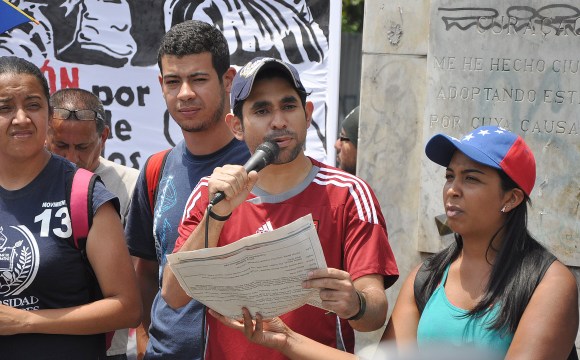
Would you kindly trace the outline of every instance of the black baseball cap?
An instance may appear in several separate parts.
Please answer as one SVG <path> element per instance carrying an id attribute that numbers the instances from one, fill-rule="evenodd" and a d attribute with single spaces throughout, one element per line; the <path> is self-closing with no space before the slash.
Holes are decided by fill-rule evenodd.
<path id="1" fill-rule="evenodd" d="M 278 59 L 269 57 L 258 57 L 253 59 L 241 68 L 236 74 L 233 80 L 231 94 L 231 103 L 232 109 L 235 109 L 239 102 L 245 100 L 249 96 L 256 78 L 260 71 L 271 68 L 276 68 L 283 72 L 285 72 L 292 81 L 295 88 L 300 92 L 307 93 L 300 79 L 298 71 L 290 64 Z"/>

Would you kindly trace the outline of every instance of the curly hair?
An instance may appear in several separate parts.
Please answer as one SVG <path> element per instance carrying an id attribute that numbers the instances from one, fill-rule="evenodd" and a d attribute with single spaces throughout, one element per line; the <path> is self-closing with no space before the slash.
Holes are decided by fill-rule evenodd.
<path id="1" fill-rule="evenodd" d="M 163 37 L 158 52 L 158 65 L 161 73 L 163 73 L 161 58 L 166 55 L 171 55 L 181 57 L 188 55 L 197 54 L 208 52 L 212 54 L 212 64 L 221 82 L 223 74 L 227 71 L 230 66 L 230 55 L 227 41 L 220 30 L 209 24 L 198 20 L 188 20 L 172 27 Z"/>

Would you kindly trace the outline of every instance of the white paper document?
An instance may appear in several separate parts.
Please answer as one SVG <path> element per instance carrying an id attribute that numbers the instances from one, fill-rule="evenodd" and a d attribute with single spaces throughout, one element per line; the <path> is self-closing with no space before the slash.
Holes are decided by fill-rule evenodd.
<path id="1" fill-rule="evenodd" d="M 171 254 L 167 256 L 168 262 L 180 284 L 188 295 L 212 309 L 228 317 L 235 318 L 242 318 L 242 307 L 248 308 L 253 317 L 257 311 L 265 318 L 278 316 L 307 304 L 322 308 L 318 289 L 303 289 L 301 285 L 310 270 L 327 267 L 321 245 L 310 214 L 271 232 L 252 235 L 225 246 Z"/>

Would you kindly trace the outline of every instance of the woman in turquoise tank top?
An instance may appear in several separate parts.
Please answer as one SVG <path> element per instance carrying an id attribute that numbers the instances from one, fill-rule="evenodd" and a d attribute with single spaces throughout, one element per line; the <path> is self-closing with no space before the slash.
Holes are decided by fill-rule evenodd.
<path id="1" fill-rule="evenodd" d="M 399 347 L 417 343 L 419 347 L 435 344 L 453 346 L 469 346 L 492 351 L 500 357 L 508 359 L 565 359 L 575 354 L 574 342 L 578 327 L 578 301 L 576 281 L 572 273 L 530 235 L 527 229 L 527 205 L 536 177 L 535 159 L 530 149 L 521 137 L 499 127 L 485 126 L 476 129 L 460 139 L 441 134 L 435 135 L 426 145 L 426 155 L 434 162 L 446 168 L 443 201 L 448 225 L 455 235 L 455 242 L 446 249 L 428 259 L 421 269 L 426 278 L 419 290 L 414 285 L 419 266 L 408 277 L 402 288 L 383 338 L 395 340 Z M 428 299 L 421 313 L 417 300 Z"/>
<path id="2" fill-rule="evenodd" d="M 398 349 L 441 349 L 452 354 L 455 349 L 472 350 L 465 358 L 480 359 L 482 353 L 492 354 L 482 358 L 529 359 L 577 359 L 574 342 L 578 328 L 578 291 L 574 275 L 530 235 L 527 229 L 527 204 L 536 179 L 536 166 L 533 154 L 521 137 L 499 127 L 485 126 L 476 129 L 460 139 L 441 134 L 434 136 L 426 145 L 426 155 L 434 162 L 446 168 L 443 201 L 448 225 L 455 234 L 455 242 L 413 270 L 403 285 L 383 337 L 383 341 L 392 341 Z M 211 313 L 226 324 L 243 332 L 250 341 L 277 349 L 290 358 L 301 359 L 354 359 L 354 356 L 326 347 L 292 331 L 279 319 L 265 321 L 258 315 L 254 322 L 245 309 L 244 321 L 240 322 Z M 418 358 L 440 359 L 442 354 L 423 352 Z M 417 273 L 422 280 L 416 293 L 414 285 Z"/>

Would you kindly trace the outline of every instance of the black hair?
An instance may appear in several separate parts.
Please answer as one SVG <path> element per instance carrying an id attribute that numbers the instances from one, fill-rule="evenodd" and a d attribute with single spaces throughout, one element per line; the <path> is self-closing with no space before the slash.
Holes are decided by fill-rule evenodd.
<path id="1" fill-rule="evenodd" d="M 482 317 L 495 305 L 498 309 L 497 316 L 487 325 L 488 329 L 515 333 L 522 315 L 538 283 L 529 280 L 541 270 L 537 267 L 547 250 L 527 231 L 527 206 L 531 201 L 524 191 L 524 200 L 516 207 L 507 213 L 505 221 L 502 227 L 503 237 L 499 249 L 494 249 L 491 244 L 496 237 L 497 233 L 490 239 L 487 250 L 497 251 L 493 264 L 489 280 L 483 297 L 475 307 L 465 317 Z M 463 247 L 463 239 L 459 234 L 455 234 L 455 242 L 440 252 L 432 256 L 427 263 L 429 275 L 419 295 L 426 299 L 425 294 L 432 294 L 441 281 L 444 272 L 448 265 L 458 257 Z M 504 193 L 519 186 L 501 170 L 497 170 L 500 176 L 502 189 Z"/>
<path id="2" fill-rule="evenodd" d="M 303 108 L 305 108 L 307 96 L 310 94 L 304 90 L 296 88 L 294 81 L 290 74 L 286 71 L 281 71 L 279 67 L 268 67 L 259 71 L 254 80 L 253 84 L 255 84 L 261 80 L 267 79 L 280 78 L 285 80 L 295 89 L 298 94 Z M 237 117 L 243 122 L 243 115 L 242 111 L 245 100 L 236 101 L 236 104 L 233 109 L 233 114 Z"/>
<path id="3" fill-rule="evenodd" d="M 162 63 L 162 57 L 166 55 L 171 55 L 181 57 L 188 55 L 199 54 L 207 52 L 211 53 L 212 59 L 212 64 L 221 83 L 222 77 L 230 66 L 230 55 L 227 41 L 221 31 L 215 27 L 207 23 L 196 20 L 189 20 L 175 25 L 163 36 L 158 52 L 158 65 L 161 73 L 163 74 Z"/>
<path id="4" fill-rule="evenodd" d="M 67 88 L 56 91 L 50 98 L 50 105 L 54 108 L 61 108 L 65 103 L 69 102 L 80 103 L 88 109 L 95 111 L 98 115 L 95 121 L 96 123 L 96 129 L 98 134 L 101 136 L 106 125 L 105 121 L 106 115 L 103 104 L 95 94 L 86 90 L 78 88 Z"/>
<path id="5" fill-rule="evenodd" d="M 43 89 L 46 100 L 48 103 L 50 96 L 50 92 L 48 83 L 46 79 L 38 67 L 32 63 L 24 59 L 14 56 L 2 56 L 0 59 L 0 74 L 6 74 L 10 73 L 15 74 L 26 74 L 31 75 L 37 78 Z"/>

